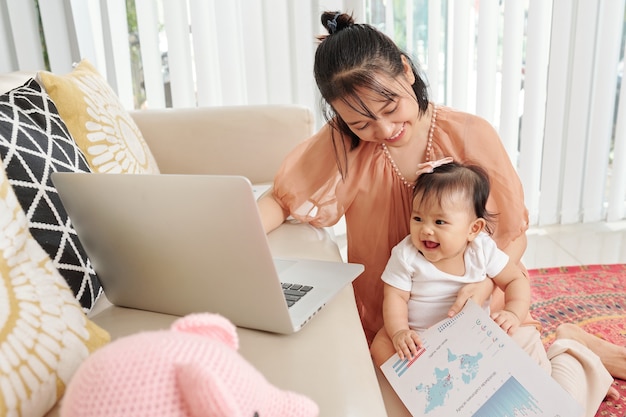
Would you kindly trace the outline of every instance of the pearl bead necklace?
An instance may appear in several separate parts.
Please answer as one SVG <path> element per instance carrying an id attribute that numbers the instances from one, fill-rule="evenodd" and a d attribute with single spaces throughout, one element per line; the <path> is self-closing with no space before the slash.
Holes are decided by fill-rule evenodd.
<path id="1" fill-rule="evenodd" d="M 437 114 L 437 106 L 433 105 L 431 120 L 425 154 L 425 162 L 429 162 L 431 160 L 432 146 L 432 142 L 434 130 L 436 124 Z M 385 156 L 390 163 L 394 171 L 400 180 L 409 188 L 413 188 L 414 184 L 406 179 L 402 174 L 400 170 L 391 155 L 386 144 L 382 143 L 381 145 Z"/>

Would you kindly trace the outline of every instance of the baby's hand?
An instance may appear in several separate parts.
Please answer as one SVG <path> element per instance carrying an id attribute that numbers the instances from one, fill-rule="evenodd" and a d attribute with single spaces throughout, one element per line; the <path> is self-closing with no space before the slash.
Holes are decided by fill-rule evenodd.
<path id="1" fill-rule="evenodd" d="M 418 335 L 415 331 L 408 329 L 404 330 L 401 330 L 395 333 L 392 338 L 393 345 L 401 359 L 409 358 L 414 356 L 418 352 L 418 348 L 422 345 Z"/>
<path id="2" fill-rule="evenodd" d="M 508 334 L 513 334 L 521 324 L 519 317 L 515 314 L 506 310 L 502 310 L 491 314 L 491 318 Z"/>

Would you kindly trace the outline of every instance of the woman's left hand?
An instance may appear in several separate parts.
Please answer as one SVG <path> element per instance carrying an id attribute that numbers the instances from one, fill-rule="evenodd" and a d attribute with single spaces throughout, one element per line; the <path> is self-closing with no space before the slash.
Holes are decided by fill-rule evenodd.
<path id="1" fill-rule="evenodd" d="M 464 306 L 468 299 L 472 299 L 476 303 L 481 306 L 488 300 L 492 293 L 495 285 L 491 279 L 484 279 L 483 281 L 464 285 L 458 292 L 456 300 L 449 310 L 448 316 L 452 317 L 458 313 Z"/>

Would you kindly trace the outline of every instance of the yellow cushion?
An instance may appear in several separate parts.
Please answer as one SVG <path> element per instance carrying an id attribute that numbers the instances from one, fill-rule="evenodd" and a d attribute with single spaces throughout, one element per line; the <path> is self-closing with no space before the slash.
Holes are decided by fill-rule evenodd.
<path id="1" fill-rule="evenodd" d="M 89 163 L 94 172 L 117 173 L 160 173 L 157 164 L 139 129 L 129 114 L 123 107 L 118 97 L 105 80 L 87 60 L 82 60 L 71 73 L 64 75 L 57 75 L 44 71 L 38 73 L 39 80 L 51 97 L 68 129 Z"/>
<path id="2" fill-rule="evenodd" d="M 109 334 L 87 318 L 66 282 L 54 267 L 50 258 L 29 233 L 28 222 L 3 170 L 0 168 L 0 416 L 42 416 L 58 401 L 77 368 L 90 353 L 110 340 Z"/>

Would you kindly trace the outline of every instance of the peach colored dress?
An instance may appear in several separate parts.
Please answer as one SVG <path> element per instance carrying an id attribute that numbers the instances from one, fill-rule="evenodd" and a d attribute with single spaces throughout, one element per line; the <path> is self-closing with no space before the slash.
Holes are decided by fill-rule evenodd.
<path id="1" fill-rule="evenodd" d="M 365 272 L 354 281 L 355 297 L 368 343 L 383 325 L 382 309 L 383 283 L 380 278 L 391 253 L 391 249 L 409 233 L 412 190 L 398 177 L 379 143 L 363 142 L 355 149 L 347 153 L 347 173 L 343 180 L 339 171 L 331 137 L 331 129 L 327 124 L 319 132 L 296 147 L 287 157 L 276 175 L 274 185 L 274 198 L 296 219 L 319 227 L 334 225 L 344 214 L 346 219 L 348 261 L 365 264 Z M 525 206 L 522 185 L 495 129 L 485 119 L 446 107 L 438 107 L 433 137 L 433 160 L 449 156 L 462 163 L 474 163 L 486 169 L 490 178 L 492 190 L 487 209 L 498 214 L 493 236 L 499 247 L 504 248 L 528 229 L 528 213 Z"/>

